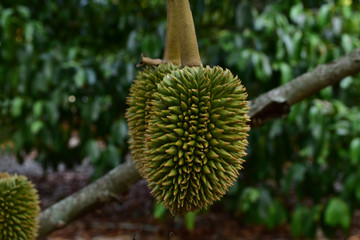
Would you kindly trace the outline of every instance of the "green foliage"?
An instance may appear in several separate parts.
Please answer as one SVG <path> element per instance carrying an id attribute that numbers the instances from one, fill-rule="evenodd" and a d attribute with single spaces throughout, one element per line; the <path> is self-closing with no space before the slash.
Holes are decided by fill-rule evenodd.
<path id="1" fill-rule="evenodd" d="M 258 129 L 252 129 L 250 133 L 248 155 L 244 167 L 243 173 L 235 187 L 229 191 L 228 196 L 224 203 L 228 209 L 233 210 L 249 223 L 261 223 L 271 227 L 287 221 L 291 222 L 293 235 L 300 237 L 313 237 L 317 227 L 324 226 L 332 228 L 341 227 L 345 229 L 344 225 L 325 223 L 324 217 L 327 200 L 335 195 L 345 203 L 352 211 L 359 208 L 358 199 L 360 191 L 356 183 L 359 179 L 358 160 L 358 144 L 359 128 L 357 123 L 360 116 L 359 107 L 360 89 L 359 76 L 347 78 L 337 85 L 324 89 L 318 94 L 294 106 L 286 120 L 277 120 Z M 236 30 L 228 28 L 217 29 L 218 34 L 212 34 L 203 56 L 210 56 L 216 45 L 217 57 L 213 62 L 230 68 L 233 72 L 237 72 L 247 88 L 250 98 L 288 81 L 320 64 L 328 62 L 341 56 L 360 46 L 359 36 L 360 29 L 355 26 L 360 24 L 360 11 L 359 4 L 354 2 L 350 7 L 347 2 L 334 2 L 310 4 L 299 1 L 295 4 L 281 2 L 257 6 L 246 2 L 239 4 L 235 16 Z M 310 206 L 294 208 L 291 198 L 298 203 L 311 198 Z M 282 217 L 272 218 L 270 212 L 275 212 Z M 310 225 L 300 226 L 304 221 Z M 269 210 L 272 204 L 275 211 Z M 328 235 L 334 231 L 325 231 Z"/>
<path id="2" fill-rule="evenodd" d="M 17 1 L 2 1 L 0 8 L 0 63 L 0 77 L 1 121 L 2 135 L 0 141 L 12 140 L 14 146 L 13 150 L 21 160 L 20 153 L 29 152 L 35 149 L 39 152 L 37 160 L 45 166 L 56 167 L 61 162 L 70 168 L 88 156 L 96 168 L 95 176 L 100 176 L 105 171 L 121 163 L 127 150 L 127 129 L 124 117 L 126 97 L 135 72 L 135 65 L 141 52 L 157 56 L 161 53 L 162 47 L 157 38 L 163 36 L 165 32 L 163 24 L 156 22 L 150 25 L 148 20 L 154 17 L 162 21 L 166 18 L 164 2 L 154 1 L 149 5 L 140 1 L 142 12 L 135 11 L 139 5 L 139 1 L 126 3 L 99 1 L 44 2 L 38 1 Z M 78 139 L 79 144 L 69 145 L 71 138 Z M 5 138 L 4 134 L 13 132 Z"/>
<path id="3" fill-rule="evenodd" d="M 193 230 L 195 228 L 195 224 L 197 213 L 195 212 L 190 212 L 186 213 L 184 217 L 185 225 L 188 230 Z"/>
<path id="4" fill-rule="evenodd" d="M 154 211 L 153 212 L 154 218 L 159 219 L 157 220 L 162 220 L 164 217 L 167 211 L 167 208 L 162 204 L 164 203 L 156 203 L 154 207 Z"/>
<path id="5" fill-rule="evenodd" d="M 280 201 L 280 200 L 273 198 L 267 188 L 263 188 L 245 187 L 241 192 L 235 202 L 231 201 L 227 202 L 231 208 L 235 208 L 235 215 L 241 215 L 247 223 L 260 223 L 266 226 L 270 229 L 272 229 L 277 226 L 285 223 L 287 219 L 287 215 L 286 210 Z M 231 195 L 237 195 L 236 192 L 240 190 L 231 189 L 229 193 Z M 236 189 L 240 186 L 235 186 Z M 234 204 L 234 206 L 230 205 Z"/>
<path id="6" fill-rule="evenodd" d="M 325 210 L 324 217 L 325 224 L 329 225 L 330 226 L 339 226 L 343 228 L 345 230 L 349 229 L 351 222 L 350 208 L 349 207 L 342 199 L 338 198 L 332 198 L 328 203 L 328 204 Z"/>
<path id="7" fill-rule="evenodd" d="M 351 162 L 353 165 L 357 165 L 359 163 L 360 159 L 360 138 L 354 138 L 351 140 L 350 147 L 350 158 Z"/>
<path id="8" fill-rule="evenodd" d="M 299 205 L 300 206 L 297 206 L 292 215 L 291 222 L 291 228 L 293 236 L 294 236 L 299 239 L 306 238 L 314 238 L 316 233 L 317 225 L 320 221 L 321 213 L 321 208 L 320 206 L 308 207 L 303 206 Z"/>

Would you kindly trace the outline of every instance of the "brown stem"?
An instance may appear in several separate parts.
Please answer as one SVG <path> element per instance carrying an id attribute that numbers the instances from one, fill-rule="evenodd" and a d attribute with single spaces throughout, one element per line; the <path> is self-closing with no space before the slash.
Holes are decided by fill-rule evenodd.
<path id="1" fill-rule="evenodd" d="M 165 62 L 169 62 L 174 64 L 176 65 L 180 65 L 181 63 L 180 52 L 180 45 L 178 35 L 178 25 L 176 15 L 176 10 L 174 4 L 174 0 L 167 0 L 167 21 L 166 40 L 165 45 L 164 58 Z"/>
<path id="2" fill-rule="evenodd" d="M 135 66 L 137 67 L 150 66 L 156 66 L 160 64 L 164 63 L 162 59 L 154 59 L 147 57 L 143 57 L 145 56 L 141 55 L 141 59 L 139 63 Z"/>
<path id="3" fill-rule="evenodd" d="M 271 119 L 281 117 L 285 115 L 290 111 L 290 107 L 296 103 L 314 94 L 324 88 L 335 84 L 347 76 L 351 76 L 360 72 L 360 48 L 357 48 L 347 55 L 340 58 L 330 63 L 320 65 L 311 71 L 301 75 L 289 82 L 261 95 L 249 103 L 250 109 L 249 115 L 251 118 L 251 127 L 260 126 L 265 122 Z"/>
<path id="4" fill-rule="evenodd" d="M 180 43 L 181 63 L 184 66 L 198 66 L 202 65 L 202 64 L 199 52 L 198 47 L 195 29 L 192 15 L 190 7 L 188 0 L 170 0 L 175 2 L 176 13 L 176 17 L 178 24 L 178 31 Z"/>

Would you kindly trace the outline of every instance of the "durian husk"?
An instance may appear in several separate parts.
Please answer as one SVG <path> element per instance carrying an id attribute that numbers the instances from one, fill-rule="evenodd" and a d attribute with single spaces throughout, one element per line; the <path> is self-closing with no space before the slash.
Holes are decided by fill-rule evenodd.
<path id="1" fill-rule="evenodd" d="M 242 166 L 243 158 L 246 154 L 247 139 L 249 128 L 248 123 L 250 119 L 248 115 L 249 110 L 246 91 L 239 78 L 235 76 L 228 70 L 217 67 L 212 68 L 199 66 L 195 68 L 186 67 L 180 70 L 174 70 L 170 73 L 163 74 L 163 81 L 156 80 L 156 88 L 151 84 L 152 98 L 140 98 L 146 91 L 145 85 L 141 84 L 142 90 L 137 90 L 137 101 L 148 102 L 147 107 L 145 121 L 143 116 L 137 116 L 138 111 L 132 110 L 133 120 L 136 116 L 140 125 L 132 126 L 132 132 L 134 136 L 142 135 L 133 141 L 138 141 L 139 147 L 133 147 L 139 157 L 141 151 L 142 170 L 157 201 L 162 202 L 175 215 L 181 215 L 187 212 L 200 210 L 207 207 L 223 196 L 236 179 Z M 145 130 L 145 147 L 140 141 Z M 141 132 L 136 133 L 139 128 Z"/>
<path id="2" fill-rule="evenodd" d="M 149 120 L 149 112 L 151 108 L 151 102 L 153 93 L 157 91 L 157 85 L 162 79 L 173 71 L 180 68 L 170 63 L 166 64 L 161 64 L 157 66 L 146 67 L 145 69 L 138 74 L 130 90 L 130 93 L 127 99 L 128 108 L 126 114 L 128 125 L 130 138 L 129 142 L 131 151 L 135 165 L 141 176 L 145 178 L 144 160 L 145 162 L 144 151 L 145 147 L 144 143 L 145 141 L 144 137 L 146 128 Z"/>
<path id="3" fill-rule="evenodd" d="M 32 183 L 24 176 L 14 175 L 10 175 L 6 173 L 0 173 L 0 240 L 33 240 L 37 237 L 38 225 L 38 218 L 40 211 L 38 194 Z"/>

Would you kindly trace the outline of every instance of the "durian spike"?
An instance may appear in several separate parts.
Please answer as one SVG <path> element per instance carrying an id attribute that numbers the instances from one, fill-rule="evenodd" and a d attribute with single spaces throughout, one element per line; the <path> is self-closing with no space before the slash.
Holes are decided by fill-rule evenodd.
<path id="1" fill-rule="evenodd" d="M 188 0 L 169 0 L 174 1 L 176 10 L 176 17 L 178 24 L 178 32 L 180 43 L 180 48 L 181 62 L 182 66 L 198 66 L 202 65 L 202 64 L 198 48 L 197 40 L 196 35 L 195 28 L 189 2 Z"/>
<path id="2" fill-rule="evenodd" d="M 130 139 L 129 141 L 130 145 L 130 149 L 136 166 L 139 171 L 140 175 L 144 177 L 145 173 L 144 162 L 144 144 L 145 140 L 144 137 L 145 131 L 148 126 L 149 112 L 153 106 L 151 105 L 151 101 L 157 94 L 157 86 L 165 77 L 165 79 L 175 70 L 180 68 L 180 66 L 175 66 L 170 63 L 165 64 L 161 64 L 155 67 L 148 67 L 139 73 L 130 90 L 129 96 L 127 99 L 127 103 L 129 107 L 125 113 L 128 123 Z M 152 138 L 165 137 L 162 135 L 160 136 L 152 136 Z M 164 116 L 168 116 L 168 113 L 164 113 Z M 174 99 L 170 99 L 172 102 Z"/>
<path id="3" fill-rule="evenodd" d="M 166 63 L 172 63 L 175 65 L 180 65 L 181 63 L 180 52 L 180 46 L 178 34 L 178 24 L 176 16 L 176 11 L 174 3 L 174 0 L 167 0 L 167 21 L 166 38 L 164 55 L 164 59 Z"/>
<path id="4" fill-rule="evenodd" d="M 38 218 L 40 210 L 39 203 L 39 198 L 36 190 L 33 185 L 25 176 L 11 175 L 4 173 L 0 173 L 0 239 L 3 240 L 33 240 L 36 238 L 38 229 Z"/>
<path id="5" fill-rule="evenodd" d="M 249 122 L 247 94 L 238 77 L 231 74 L 229 70 L 218 67 L 213 68 L 201 66 L 197 67 L 186 67 L 170 72 L 157 85 L 157 90 L 149 104 L 152 106 L 148 114 L 147 127 L 145 131 L 145 150 L 143 156 L 142 168 L 153 194 L 158 201 L 163 203 L 175 215 L 181 215 L 191 211 L 197 211 L 210 205 L 221 198 L 236 179 L 242 167 L 243 158 L 246 154 L 245 149 L 248 143 L 246 138 L 250 129 L 246 122 Z"/>

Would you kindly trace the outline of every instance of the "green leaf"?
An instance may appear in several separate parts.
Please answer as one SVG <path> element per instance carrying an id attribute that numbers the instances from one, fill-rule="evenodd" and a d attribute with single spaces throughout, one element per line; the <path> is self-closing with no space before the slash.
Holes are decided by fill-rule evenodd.
<path id="1" fill-rule="evenodd" d="M 352 85 L 353 81 L 353 77 L 351 76 L 349 76 L 345 78 L 340 82 L 340 87 L 343 89 L 347 89 L 348 87 Z"/>
<path id="2" fill-rule="evenodd" d="M 285 176 L 283 184 L 284 191 L 287 192 L 289 191 L 292 185 L 296 185 L 300 183 L 304 180 L 306 172 L 306 168 L 305 164 L 298 163 L 294 163 L 290 168 L 288 172 Z"/>
<path id="3" fill-rule="evenodd" d="M 91 106 L 90 110 L 91 114 L 91 120 L 94 121 L 98 120 L 98 119 L 100 115 L 101 109 L 102 111 L 101 106 L 102 108 L 100 100 L 102 99 L 96 98 L 92 103 L 90 106 Z"/>
<path id="4" fill-rule="evenodd" d="M 87 69 L 86 70 L 87 76 L 87 80 L 88 84 L 93 85 L 95 84 L 97 79 L 96 74 L 94 70 L 90 68 L 89 68 Z"/>
<path id="5" fill-rule="evenodd" d="M 32 124 L 31 122 L 30 130 L 32 134 L 36 134 L 43 128 L 44 124 L 42 121 L 38 120 L 36 122 L 35 120 Z"/>
<path id="6" fill-rule="evenodd" d="M 295 210 L 292 215 L 291 222 L 291 231 L 294 237 L 303 237 L 312 238 L 315 236 L 316 230 L 316 224 L 320 217 L 321 210 L 320 206 L 316 206 L 312 208 L 302 206 L 298 206 Z"/>
<path id="7" fill-rule="evenodd" d="M 96 140 L 89 140 L 86 145 L 86 154 L 88 158 L 89 156 L 90 161 L 95 165 L 100 156 L 101 152 L 101 151 L 98 144 Z"/>
<path id="8" fill-rule="evenodd" d="M 258 210 L 259 216 L 261 221 L 266 223 L 266 220 L 269 216 L 269 208 L 272 203 L 273 200 L 271 195 L 269 189 L 265 188 L 261 188 L 263 189 L 260 189 L 260 193 L 258 201 Z"/>
<path id="9" fill-rule="evenodd" d="M 120 164 L 120 156 L 119 152 L 115 146 L 110 144 L 106 148 L 102 153 L 102 161 L 104 161 L 108 164 L 109 164 L 111 168 L 113 168 Z"/>
<path id="10" fill-rule="evenodd" d="M 75 60 L 75 58 L 76 58 L 79 51 L 79 48 L 77 47 L 71 47 L 68 51 L 68 55 L 67 53 L 69 60 Z"/>
<path id="11" fill-rule="evenodd" d="M 33 22 L 29 22 L 25 24 L 24 31 L 24 36 L 26 41 L 28 42 L 32 42 L 33 40 L 35 29 Z"/>
<path id="12" fill-rule="evenodd" d="M 53 101 L 48 101 L 45 106 L 45 111 L 44 109 L 45 115 L 51 125 L 56 125 L 60 116 L 59 115 L 59 111 L 57 106 L 55 102 Z"/>
<path id="13" fill-rule="evenodd" d="M 280 32 L 280 37 L 283 42 L 284 45 L 286 49 L 287 54 L 291 57 L 293 57 L 294 53 L 294 43 L 292 39 L 292 38 L 293 37 L 288 34 L 282 32 L 281 34 Z"/>
<path id="14" fill-rule="evenodd" d="M 323 5 L 322 5 L 318 13 L 318 15 L 317 17 L 319 26 L 323 28 L 324 26 L 330 22 L 329 19 L 331 15 L 330 16 L 330 12 L 332 5 L 330 4 L 325 4 Z"/>
<path id="15" fill-rule="evenodd" d="M 112 125 L 111 130 L 111 139 L 110 139 L 112 143 L 117 145 L 122 146 L 126 143 L 125 142 L 127 135 L 127 130 L 128 132 L 126 120 L 122 118 L 121 119 L 117 121 Z"/>
<path id="16" fill-rule="evenodd" d="M 288 82 L 292 79 L 292 72 L 290 66 L 286 63 L 282 63 L 280 64 L 281 80 L 281 84 L 284 84 Z"/>
<path id="17" fill-rule="evenodd" d="M 156 205 L 154 207 L 154 213 L 153 211 L 154 217 L 155 219 L 159 219 L 160 220 L 164 218 L 166 211 L 166 207 L 161 203 L 156 203 Z"/>
<path id="18" fill-rule="evenodd" d="M 238 208 L 242 211 L 240 212 L 245 212 L 251 209 L 251 206 L 259 199 L 260 195 L 260 191 L 256 188 L 250 187 L 248 187 L 243 190 L 242 194 L 238 203 L 239 204 Z"/>
<path id="19" fill-rule="evenodd" d="M 360 184 L 357 183 L 359 183 L 357 180 L 355 187 L 356 187 L 355 191 L 355 195 L 357 200 L 360 201 Z"/>
<path id="20" fill-rule="evenodd" d="M 331 199 L 330 199 L 325 210 L 324 218 L 325 224 L 326 224 L 333 227 L 341 227 L 345 230 L 349 229 L 351 222 L 350 208 L 349 207 L 346 202 L 345 203 L 342 199 L 335 197 Z"/>
<path id="21" fill-rule="evenodd" d="M 304 16 L 304 8 L 302 3 L 299 3 L 295 5 L 290 9 L 290 16 L 291 20 L 301 26 L 304 24 L 305 20 L 304 18 L 307 16 Z"/>
<path id="22" fill-rule="evenodd" d="M 351 38 L 350 35 L 346 34 L 343 34 L 341 37 L 341 45 L 342 47 L 345 51 L 345 53 L 348 53 L 352 51 L 353 49 L 353 43 Z"/>
<path id="23" fill-rule="evenodd" d="M 266 220 L 266 224 L 268 228 L 272 229 L 278 225 L 281 224 L 285 223 L 287 218 L 286 211 L 284 207 L 278 200 L 274 200 L 270 205 L 268 211 L 268 217 Z"/>
<path id="24" fill-rule="evenodd" d="M 350 159 L 352 164 L 354 165 L 358 165 L 360 161 L 360 138 L 353 138 L 350 144 Z"/>
<path id="25" fill-rule="evenodd" d="M 31 13 L 29 8 L 25 6 L 18 6 L 17 9 L 20 14 L 23 18 L 27 19 L 29 18 Z"/>
<path id="26" fill-rule="evenodd" d="M 19 117 L 21 115 L 23 106 L 24 105 L 24 101 L 23 98 L 19 97 L 15 97 L 12 102 L 11 113 L 13 117 Z"/>
<path id="27" fill-rule="evenodd" d="M 81 87 L 85 84 L 86 78 L 86 73 L 84 69 L 83 68 L 79 68 L 74 76 L 74 79 L 76 86 L 80 88 Z"/>
<path id="28" fill-rule="evenodd" d="M 5 29 L 8 28 L 10 18 L 14 11 L 12 10 L 14 9 L 6 9 L 2 11 L 0 20 L 1 24 Z"/>
<path id="29" fill-rule="evenodd" d="M 136 46 L 137 48 L 137 42 L 139 41 L 136 41 L 137 33 L 136 29 L 135 31 L 134 29 L 128 36 L 127 45 L 127 49 L 131 50 L 135 50 Z"/>
<path id="30" fill-rule="evenodd" d="M 322 98 L 325 99 L 329 99 L 329 100 L 333 98 L 333 90 L 332 86 L 327 86 L 329 87 L 324 88 L 319 92 Z"/>
<path id="31" fill-rule="evenodd" d="M 266 77 L 271 77 L 272 73 L 272 70 L 269 58 L 265 55 L 262 55 L 262 62 L 263 72 L 265 73 Z"/>
<path id="32" fill-rule="evenodd" d="M 36 101 L 34 105 L 33 106 L 33 113 L 35 117 L 40 117 L 42 115 L 43 107 L 43 102 L 41 101 Z"/>
<path id="33" fill-rule="evenodd" d="M 185 225 L 188 230 L 193 230 L 195 228 L 195 224 L 197 213 L 195 212 L 190 212 L 186 213 L 186 214 L 184 218 L 185 222 Z"/>
<path id="34" fill-rule="evenodd" d="M 247 27 L 250 27 L 253 21 L 253 17 L 250 4 L 245 2 L 243 2 L 238 4 L 235 10 L 235 24 L 238 28 L 243 29 Z"/>

